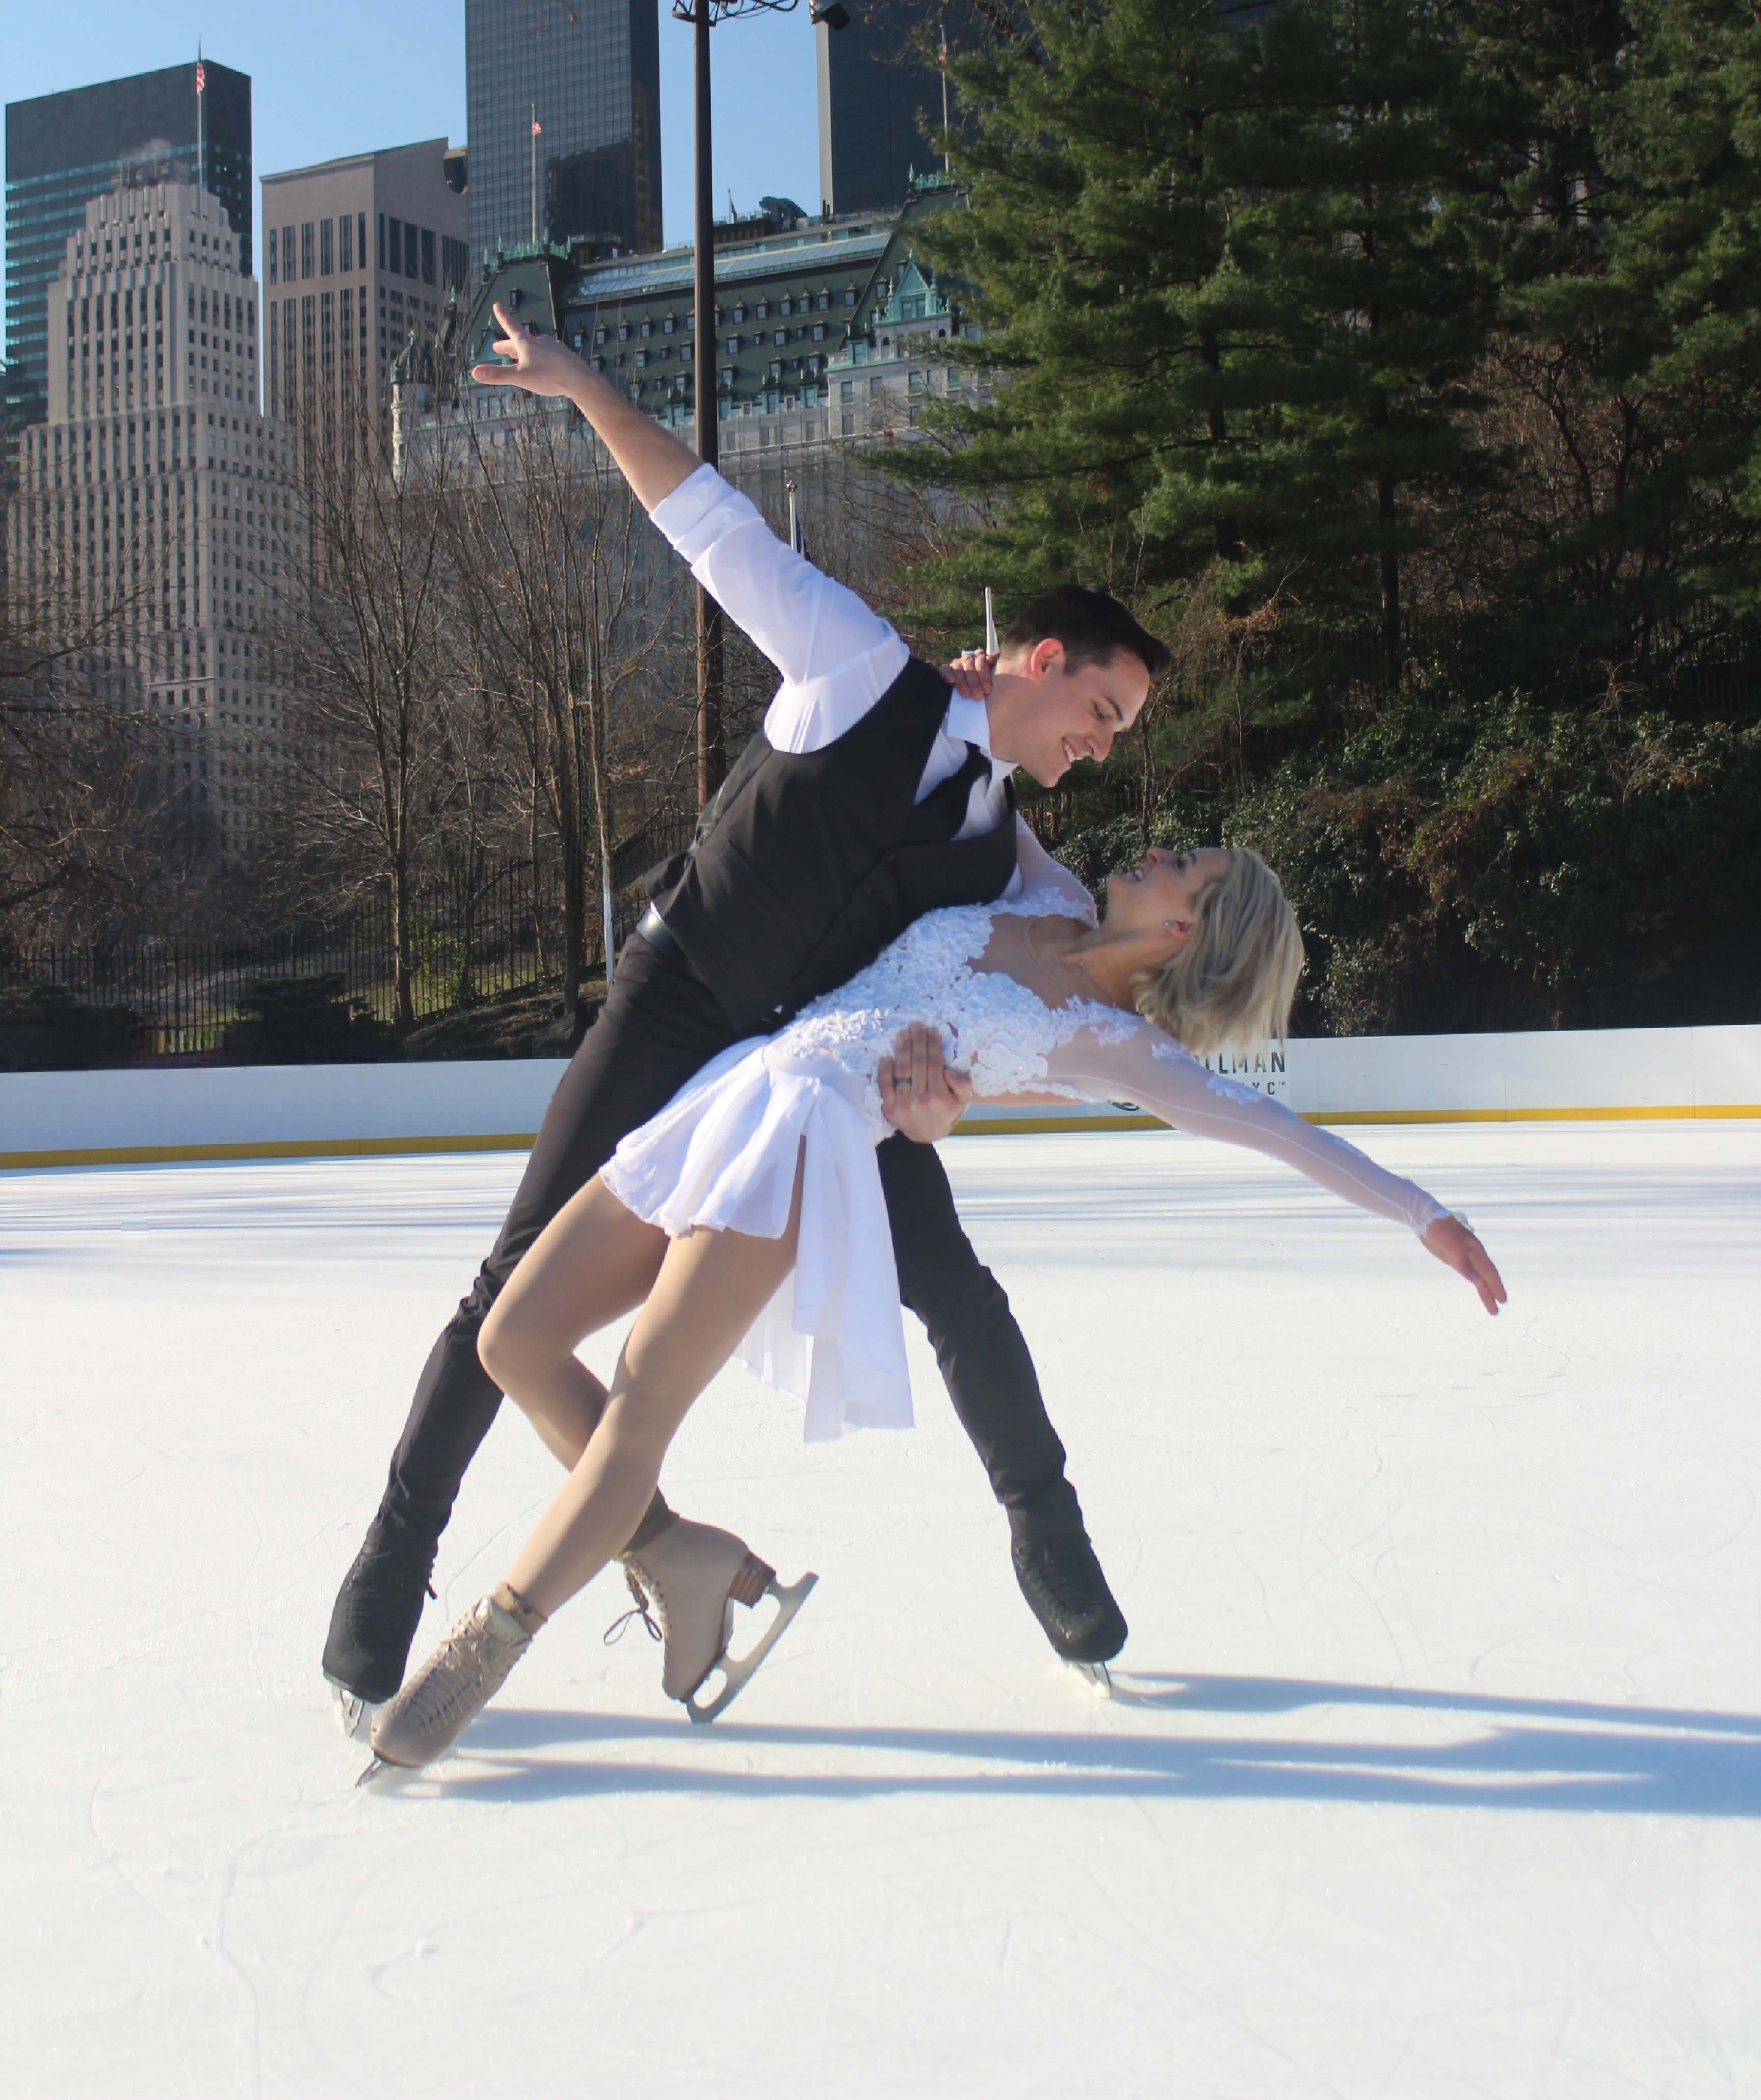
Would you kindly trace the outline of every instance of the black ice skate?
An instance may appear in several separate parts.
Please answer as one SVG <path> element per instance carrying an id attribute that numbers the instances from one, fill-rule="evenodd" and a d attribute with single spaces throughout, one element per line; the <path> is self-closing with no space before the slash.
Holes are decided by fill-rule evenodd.
<path id="1" fill-rule="evenodd" d="M 1052 1531 L 1024 1530 L 1012 1541 L 1012 1559 L 1019 1587 L 1057 1653 L 1106 1696 L 1110 1696 L 1110 1681 L 1106 1665 L 1123 1647 L 1128 1629 L 1085 1533 L 1077 1529 Z"/>
<path id="2" fill-rule="evenodd" d="M 343 1733 L 352 1739 L 365 1739 L 376 1708 L 397 1692 L 426 1597 L 434 1595 L 430 1579 L 437 1547 L 414 1539 L 407 1529 L 377 1519 L 338 1593 L 321 1663 Z"/>

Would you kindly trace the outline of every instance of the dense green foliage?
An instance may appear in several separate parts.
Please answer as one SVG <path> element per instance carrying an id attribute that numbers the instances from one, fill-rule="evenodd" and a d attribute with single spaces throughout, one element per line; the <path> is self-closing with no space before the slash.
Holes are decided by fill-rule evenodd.
<path id="1" fill-rule="evenodd" d="M 927 412 L 929 443 L 895 452 L 889 469 L 959 490 L 986 520 L 915 579 L 922 624 L 968 633 L 986 583 L 1004 609 L 1055 579 L 1104 583 L 1171 642 L 1177 668 L 1108 766 L 1058 791 L 1038 813 L 1046 832 L 1097 873 L 1152 836 L 1254 837 L 1283 871 L 1312 944 L 1304 1021 L 1326 1028 L 1483 1026 L 1761 1017 L 1757 644 L 1761 490 L 1761 24 L 1745 0 L 1282 0 L 1242 15 L 1198 0 L 1027 0 L 985 49 L 954 62 L 969 128 L 951 141 L 969 208 L 935 215 L 923 245 L 986 326 L 961 355 L 1000 379 Z"/>

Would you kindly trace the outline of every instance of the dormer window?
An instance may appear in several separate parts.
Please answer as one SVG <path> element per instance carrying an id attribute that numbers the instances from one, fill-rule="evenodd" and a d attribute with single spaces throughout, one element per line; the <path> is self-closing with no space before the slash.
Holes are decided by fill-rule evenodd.
<path id="1" fill-rule="evenodd" d="M 766 320 L 770 311 L 770 302 L 766 299 L 760 299 L 755 309 L 757 316 L 760 320 Z"/>
<path id="2" fill-rule="evenodd" d="M 675 332 L 675 319 L 669 312 L 665 317 L 663 323 L 663 331 L 665 334 L 671 335 Z"/>
<path id="3" fill-rule="evenodd" d="M 619 324 L 617 332 L 617 339 L 620 342 L 629 340 L 631 334 L 631 325 L 627 320 Z"/>
<path id="4" fill-rule="evenodd" d="M 602 346 L 607 340 L 607 329 L 602 324 L 594 329 L 593 342 L 595 347 Z"/>
<path id="5" fill-rule="evenodd" d="M 854 306 L 857 301 L 858 293 L 853 285 L 845 288 L 843 295 L 843 303 L 847 307 Z"/>
<path id="6" fill-rule="evenodd" d="M 812 329 L 812 338 L 816 341 L 823 341 L 825 338 L 827 331 L 827 324 L 822 322 L 814 322 Z"/>
<path id="7" fill-rule="evenodd" d="M 739 324 L 744 321 L 746 311 L 744 303 L 736 303 L 734 307 L 732 317 L 735 323 Z"/>
<path id="8" fill-rule="evenodd" d="M 818 309 L 822 311 L 828 310 L 830 306 L 830 293 L 826 290 L 821 290 L 818 296 L 817 302 Z"/>
<path id="9" fill-rule="evenodd" d="M 647 339 L 651 335 L 653 324 L 651 319 L 645 317 L 640 324 L 639 333 L 641 338 Z"/>

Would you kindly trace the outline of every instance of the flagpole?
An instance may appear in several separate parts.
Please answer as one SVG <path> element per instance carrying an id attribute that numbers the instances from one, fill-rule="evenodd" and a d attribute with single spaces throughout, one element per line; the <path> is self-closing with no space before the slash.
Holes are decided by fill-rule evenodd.
<path id="1" fill-rule="evenodd" d="M 536 105 L 534 102 L 531 106 L 532 118 L 530 145 L 531 157 L 531 241 L 535 247 L 538 240 L 538 220 L 536 196 L 536 142 L 539 133 L 539 126 L 536 116 Z"/>
<path id="2" fill-rule="evenodd" d="M 196 88 L 198 125 L 198 162 L 197 168 L 198 218 L 205 217 L 204 201 L 205 180 L 204 109 L 205 90 L 205 69 L 201 53 L 201 45 L 199 38 L 196 85 Z"/>

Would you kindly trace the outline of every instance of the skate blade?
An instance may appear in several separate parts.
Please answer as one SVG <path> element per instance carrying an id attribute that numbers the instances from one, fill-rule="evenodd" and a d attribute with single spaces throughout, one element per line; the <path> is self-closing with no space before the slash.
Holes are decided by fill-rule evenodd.
<path id="1" fill-rule="evenodd" d="M 412 1766 L 390 1760 L 375 1752 L 355 1782 L 355 1790 L 375 1785 L 380 1782 L 418 1779 L 431 1770 L 431 1766 Z"/>
<path id="2" fill-rule="evenodd" d="M 1088 1683 L 1098 1698 L 1110 1701 L 1114 1698 L 1114 1688 L 1108 1667 L 1105 1662 L 1090 1663 L 1071 1661 L 1067 1665 L 1076 1675 Z"/>
<path id="3" fill-rule="evenodd" d="M 372 1722 L 378 1710 L 377 1705 L 364 1701 L 333 1679 L 327 1678 L 337 1723 L 344 1736 L 348 1740 L 365 1741 L 369 1739 Z"/>
<path id="4" fill-rule="evenodd" d="M 725 1651 L 683 1701 L 693 1723 L 708 1724 L 726 1710 L 765 1660 L 792 1621 L 817 1582 L 817 1574 L 810 1572 L 785 1588 L 772 1579 L 765 1593 L 777 1599 L 778 1609 L 763 1635 L 745 1656 L 736 1658 Z M 710 1701 L 700 1702 L 697 1694 L 719 1670 L 725 1679 L 721 1689 Z"/>

